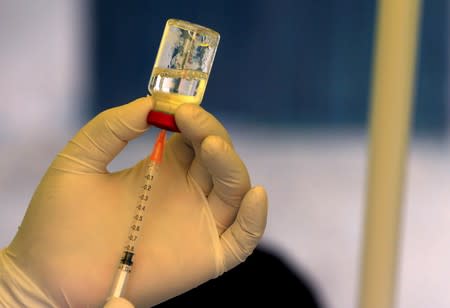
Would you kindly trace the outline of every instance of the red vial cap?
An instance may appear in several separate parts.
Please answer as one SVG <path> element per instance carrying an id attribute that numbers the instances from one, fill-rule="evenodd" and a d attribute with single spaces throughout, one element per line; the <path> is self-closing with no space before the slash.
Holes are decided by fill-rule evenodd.
<path id="1" fill-rule="evenodd" d="M 147 122 L 150 124 L 160 128 L 163 129 L 175 132 L 180 132 L 180 131 L 177 126 L 175 120 L 174 115 L 156 111 L 150 111 L 147 117 Z"/>

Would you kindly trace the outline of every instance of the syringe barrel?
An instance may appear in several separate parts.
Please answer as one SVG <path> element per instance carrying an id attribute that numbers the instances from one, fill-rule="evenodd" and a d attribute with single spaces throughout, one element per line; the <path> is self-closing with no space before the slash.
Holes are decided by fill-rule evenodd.
<path id="1" fill-rule="evenodd" d="M 112 285 L 112 288 L 110 292 L 110 297 L 124 297 L 125 289 L 129 274 L 131 271 L 131 265 L 121 264 L 120 264 Z"/>
<path id="2" fill-rule="evenodd" d="M 161 131 L 155 144 L 152 153 L 149 158 L 148 162 L 147 169 L 144 175 L 145 180 L 142 189 L 131 225 L 127 243 L 118 267 L 110 292 L 109 298 L 114 297 L 124 297 L 127 281 L 132 268 L 136 242 L 142 226 L 145 211 L 149 206 L 149 195 L 152 189 L 152 184 L 158 173 L 159 166 L 163 157 L 165 138 L 165 131 Z"/>

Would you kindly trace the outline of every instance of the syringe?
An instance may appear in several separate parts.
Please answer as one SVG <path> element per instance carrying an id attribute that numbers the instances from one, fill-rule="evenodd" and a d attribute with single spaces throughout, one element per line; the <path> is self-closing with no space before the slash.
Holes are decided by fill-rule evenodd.
<path id="1" fill-rule="evenodd" d="M 153 182 L 158 174 L 159 166 L 162 160 L 164 148 L 166 131 L 165 130 L 161 130 L 156 141 L 151 154 L 148 159 L 147 168 L 144 177 L 144 183 L 142 187 L 142 192 L 139 196 L 134 215 L 133 215 L 128 237 L 118 269 L 111 290 L 109 297 L 123 297 L 129 273 L 130 273 L 133 263 L 133 259 L 136 249 L 136 245 L 142 226 L 145 212 L 148 207 L 150 202 L 149 195 L 152 189 Z"/>

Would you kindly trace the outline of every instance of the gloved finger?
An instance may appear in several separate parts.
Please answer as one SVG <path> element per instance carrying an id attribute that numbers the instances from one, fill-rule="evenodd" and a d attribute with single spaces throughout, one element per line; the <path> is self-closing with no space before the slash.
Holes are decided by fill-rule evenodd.
<path id="1" fill-rule="evenodd" d="M 221 236 L 221 240 L 224 251 L 224 270 L 227 271 L 244 261 L 253 251 L 258 244 L 265 230 L 267 218 L 268 204 L 266 190 L 262 187 L 253 187 L 244 197 L 235 221 Z"/>
<path id="2" fill-rule="evenodd" d="M 208 172 L 212 177 L 213 187 L 208 197 L 209 205 L 212 212 L 215 218 L 219 233 L 228 228 L 235 219 L 243 198 L 250 188 L 250 178 L 246 167 L 238 155 L 230 145 L 219 136 L 207 136 L 201 144 L 201 159 Z"/>
<path id="3" fill-rule="evenodd" d="M 120 297 L 113 297 L 108 299 L 106 304 L 105 304 L 104 308 L 134 308 L 135 306 L 130 302 L 124 298 Z"/>
<path id="4" fill-rule="evenodd" d="M 182 134 L 182 138 L 179 139 L 180 142 L 176 145 L 180 148 L 180 153 L 183 152 L 182 149 L 194 151 L 195 156 L 191 156 L 191 166 L 189 169 L 189 174 L 203 190 L 207 195 L 212 187 L 212 181 L 207 169 L 203 165 L 199 158 L 200 149 L 200 145 L 206 136 L 214 135 L 222 137 L 224 139 L 231 145 L 231 140 L 226 130 L 220 122 L 212 115 L 199 106 L 194 104 L 184 104 L 179 107 L 175 114 L 176 123 Z"/>
<path id="5" fill-rule="evenodd" d="M 146 117 L 153 105 L 152 97 L 148 96 L 136 100 L 130 103 L 104 111 L 98 115 L 83 127 L 58 155 L 52 165 L 53 168 L 60 169 L 71 172 L 80 173 L 103 173 L 107 172 L 106 167 L 128 143 L 131 140 L 137 137 L 146 131 L 148 127 Z"/>
<path id="6" fill-rule="evenodd" d="M 195 156 L 194 149 L 186 145 L 186 141 L 184 137 L 180 134 L 176 133 L 171 136 L 167 142 L 166 151 L 170 151 L 172 156 L 176 159 L 177 163 L 185 169 L 188 170 L 190 167 Z"/>

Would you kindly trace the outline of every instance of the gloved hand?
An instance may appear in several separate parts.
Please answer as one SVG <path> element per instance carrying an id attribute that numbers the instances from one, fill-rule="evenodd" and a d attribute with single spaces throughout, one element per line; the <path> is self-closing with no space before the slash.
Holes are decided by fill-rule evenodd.
<path id="1" fill-rule="evenodd" d="M 123 249 L 142 184 L 145 167 L 144 159 L 128 169 L 113 173 L 108 172 L 107 166 L 129 141 L 141 135 L 148 127 L 146 117 L 153 104 L 151 97 L 145 97 L 128 104 L 105 111 L 84 126 L 53 161 L 34 194 L 18 232 L 10 245 L 0 253 L 0 299 L 15 307 L 15 300 L 29 306 L 83 307 L 102 306 L 107 298 Z M 150 207 L 147 211 L 125 297 L 138 307 L 148 307 L 187 291 L 210 279 L 218 276 L 245 260 L 258 243 L 265 229 L 267 210 L 267 197 L 263 187 L 251 187 L 249 176 L 245 166 L 234 149 L 225 128 L 211 115 L 198 106 L 186 103 L 177 110 L 175 118 L 181 134 L 172 134 L 166 145 L 164 157 L 157 180 L 153 187 Z M 154 140 L 149 140 L 149 152 Z"/>

